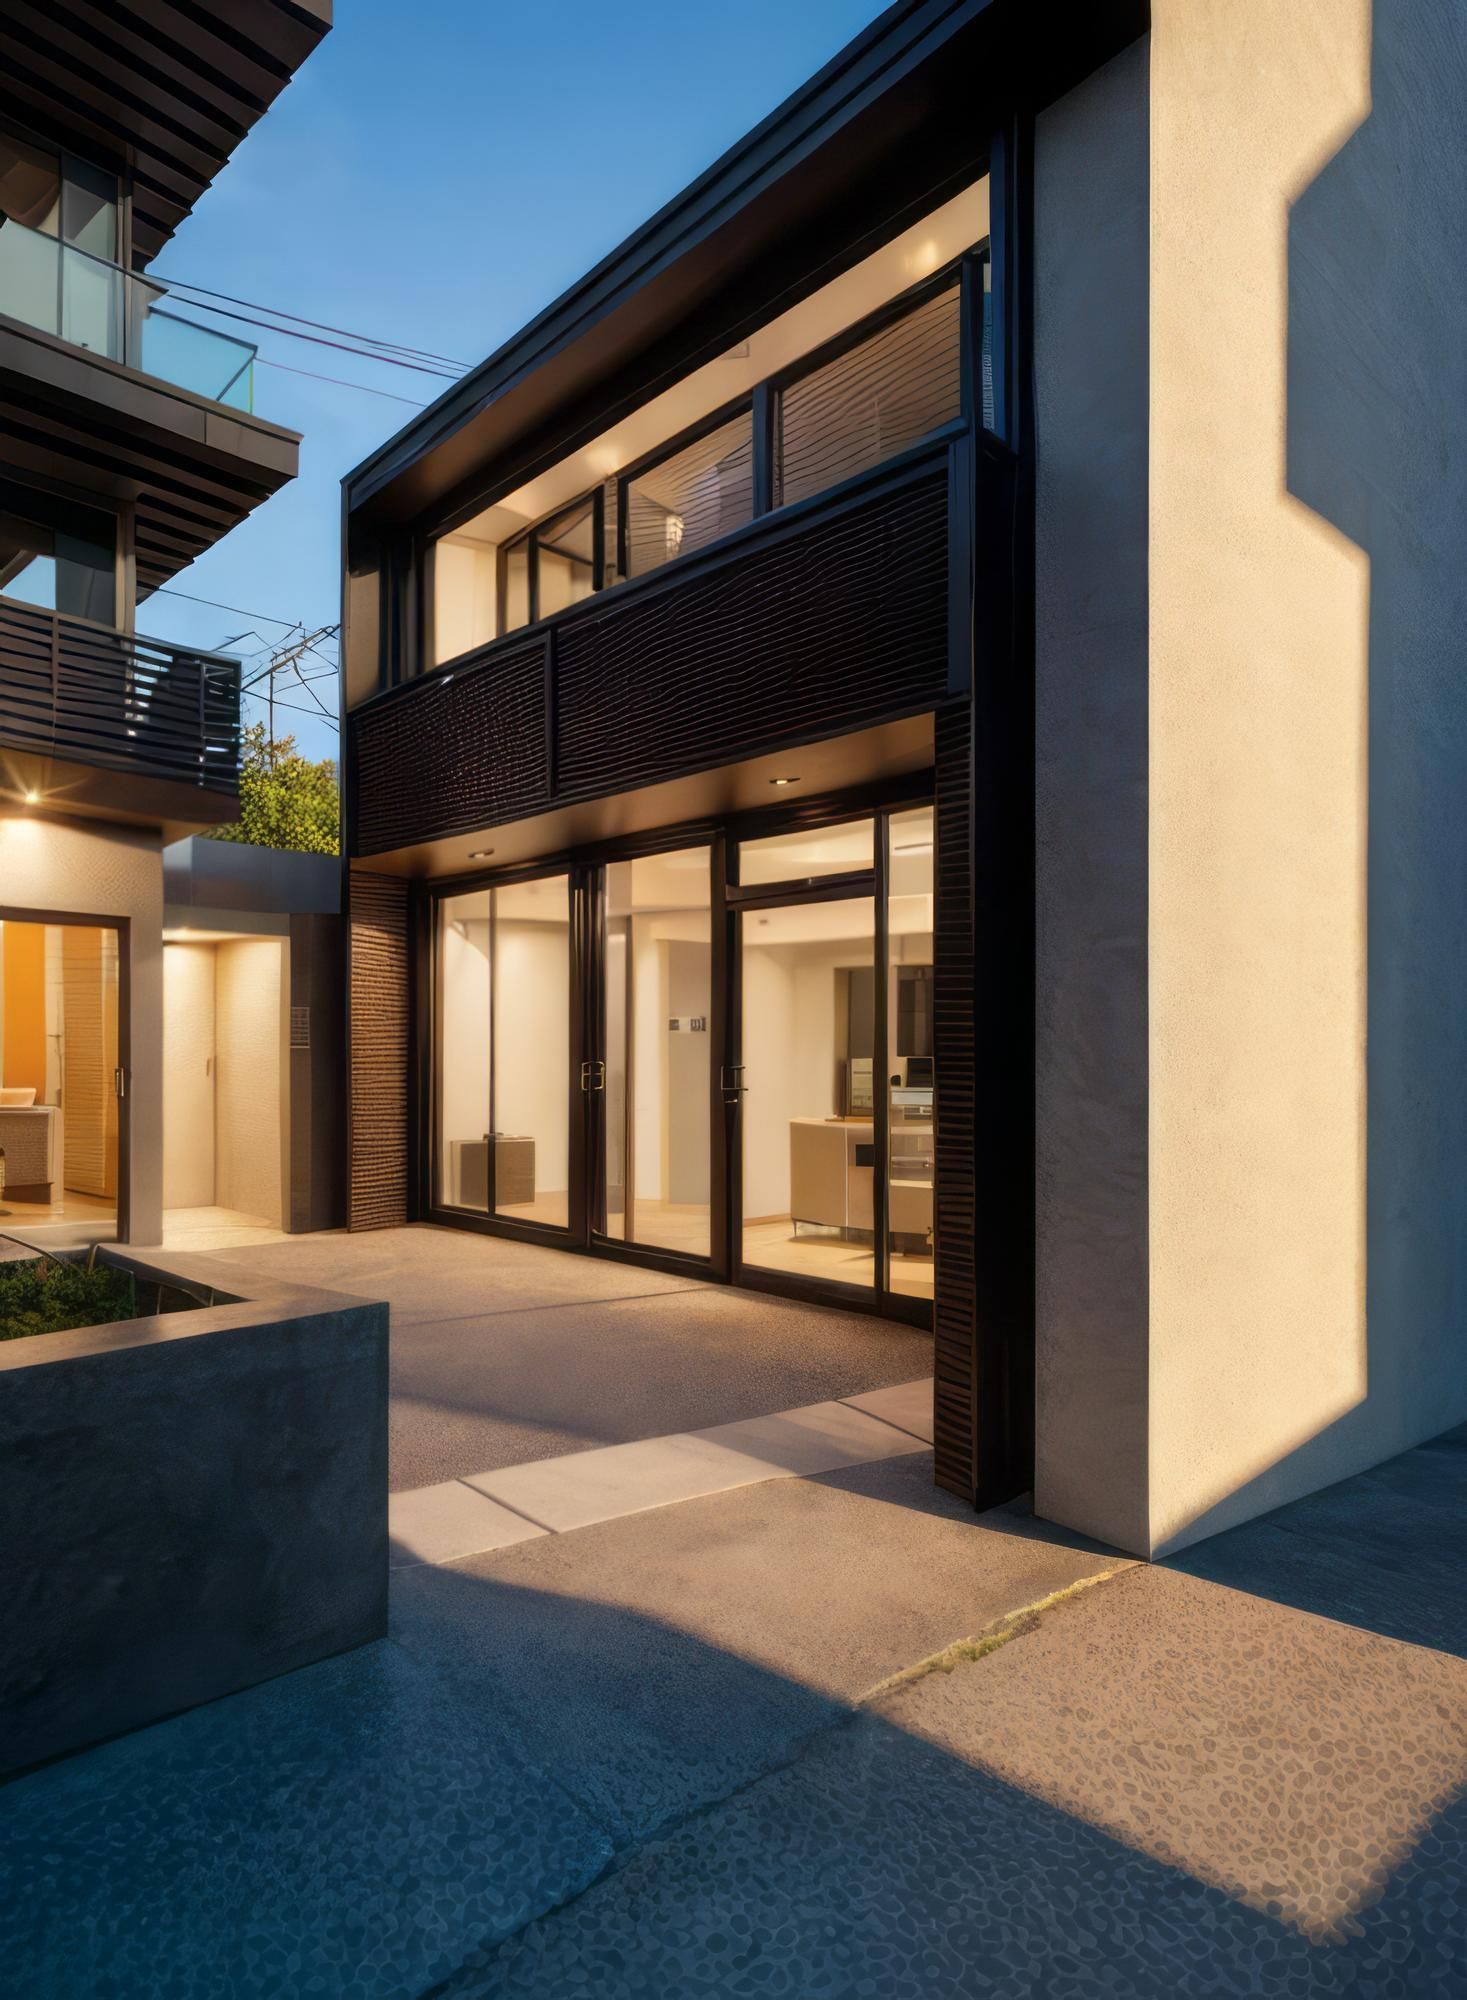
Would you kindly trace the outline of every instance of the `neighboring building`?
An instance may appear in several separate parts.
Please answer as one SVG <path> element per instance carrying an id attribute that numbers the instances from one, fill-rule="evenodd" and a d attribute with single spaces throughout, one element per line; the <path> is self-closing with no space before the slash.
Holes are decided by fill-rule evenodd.
<path id="1" fill-rule="evenodd" d="M 0 919 L 1 1128 L 11 1222 L 154 1243 L 161 1236 L 164 1189 L 164 844 L 234 816 L 240 739 L 238 662 L 142 637 L 145 600 L 296 473 L 299 437 L 253 414 L 252 345 L 194 321 L 146 267 L 330 25 L 330 0 L 247 0 L 182 8 L 164 0 L 52 10 L 26 0 L 7 0 L 0 22 Z"/>
<path id="2" fill-rule="evenodd" d="M 421 1217 L 934 1323 L 937 1479 L 983 1504 L 1033 1485 L 1039 1514 L 1146 1555 L 1179 1547 L 1467 1418 L 1467 1009 L 1466 564 L 1463 31 L 1430 0 L 1101 0 L 903 0 L 583 280 L 345 480 L 345 773 L 350 876 L 350 1222 L 359 1229 Z"/>

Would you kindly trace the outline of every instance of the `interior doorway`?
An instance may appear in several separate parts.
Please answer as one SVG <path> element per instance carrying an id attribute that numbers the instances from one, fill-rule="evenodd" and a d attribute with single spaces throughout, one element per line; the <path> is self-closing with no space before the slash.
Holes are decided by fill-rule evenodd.
<path id="1" fill-rule="evenodd" d="M 126 1181 L 126 1028 L 123 927 L 18 910 L 0 919 L 0 1148 L 4 1169 L 0 1225 L 17 1233 L 64 1223 L 107 1239 L 124 1233 Z"/>

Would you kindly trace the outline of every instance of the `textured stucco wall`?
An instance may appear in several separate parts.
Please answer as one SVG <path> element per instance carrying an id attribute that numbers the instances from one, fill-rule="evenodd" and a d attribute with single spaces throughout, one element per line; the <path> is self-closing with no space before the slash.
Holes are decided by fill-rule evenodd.
<path id="1" fill-rule="evenodd" d="M 130 1012 L 127 1125 L 128 1165 L 128 1239 L 136 1243 L 156 1243 L 161 1236 L 163 1088 L 162 1029 L 162 863 L 158 837 L 149 831 L 22 812 L 0 813 L 0 905 L 16 913 L 47 911 L 129 920 L 127 968 Z"/>
<path id="2" fill-rule="evenodd" d="M 1045 116 L 1039 146 L 1040 648 L 1040 1511 L 1152 1554 L 1177 1548 L 1385 1458 L 1467 1416 L 1467 1108 L 1466 786 L 1467 293 L 1460 230 L 1467 203 L 1467 15 L 1421 0 L 1154 0 L 1150 41 L 1134 52 L 1145 86 L 1148 169 L 1145 855 L 1136 852 L 1135 714 L 1098 711 L 1118 688 L 1134 694 L 1129 633 L 1114 629 L 1114 602 L 1136 556 L 1129 484 L 1106 464 L 1107 505 L 1084 511 L 1061 483 L 1096 397 L 1117 387 L 1105 316 L 1080 314 L 1097 188 L 1117 172 L 1117 124 L 1093 134 L 1088 180 L 1066 138 L 1104 102 L 1126 57 Z M 1144 889 L 1147 981 L 1138 992 L 1125 887 Z M 1110 315 L 1132 300 L 1121 282 L 1093 281 Z M 1079 744 L 1074 705 L 1087 703 L 1080 725 L 1108 732 L 1105 748 Z M 1067 343 L 1052 308 L 1069 297 L 1078 321 Z M 1133 408 L 1117 395 L 1116 438 L 1133 435 Z M 1133 1262 L 1145 1231 L 1145 1297 Z"/>
<path id="3" fill-rule="evenodd" d="M 1148 142 L 1145 43 L 1128 50 L 1037 120 L 1035 155 L 1036 527 L 1036 1172 L 1036 1506 L 1041 1513 L 1132 1549 L 1146 1542 L 1148 1239 L 1147 1200 L 1147 631 L 1146 627 Z"/>
<path id="4" fill-rule="evenodd" d="M 220 942 L 216 950 L 216 1097 L 215 1183 L 217 1204 L 281 1225 L 284 1184 L 284 1147 L 289 1128 L 283 1101 L 285 1077 L 284 1056 L 288 1034 L 285 950 L 282 942 L 270 938 Z"/>
<path id="5" fill-rule="evenodd" d="M 0 1344 L 0 1589 L 8 1614 L 0 1623 L 0 1777 L 384 1635 L 387 1604 L 387 1306 L 304 1288 L 262 1284 L 258 1272 L 241 1274 L 255 1300 Z"/>
<path id="6" fill-rule="evenodd" d="M 1467 683 L 1463 677 L 1467 299 L 1460 232 L 1467 207 L 1467 16 L 1429 0 L 1157 0 L 1152 30 L 1151 999 L 1152 1282 L 1150 1511 L 1153 1548 L 1170 1549 L 1361 1468 L 1467 1416 L 1463 1186 L 1467 1133 L 1463 1104 Z"/>

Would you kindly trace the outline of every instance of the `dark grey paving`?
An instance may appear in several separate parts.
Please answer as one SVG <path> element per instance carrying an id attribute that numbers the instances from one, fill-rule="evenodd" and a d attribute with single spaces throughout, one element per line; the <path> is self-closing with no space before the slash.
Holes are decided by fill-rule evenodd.
<path id="1" fill-rule="evenodd" d="M 1462 1426 L 1369 1471 L 1215 1537 L 1169 1561 L 1168 1567 L 1399 1639 L 1467 1657 L 1467 1426 Z"/>
<path id="2" fill-rule="evenodd" d="M 1176 2000 L 1176 1996 L 1352 1995 L 1369 2000 L 1456 2000 L 1467 1988 L 1467 1673 L 1459 1663 L 1166 1572 L 1135 1569 L 1083 1593 L 989 1658 L 910 1684 L 859 1718 L 820 1734 L 797 1760 L 642 1848 L 586 1893 L 485 1953 L 446 1988 L 454 2000 L 516 1995 L 542 2000 L 688 2000 L 730 1993 L 849 2000 L 1030 2000 Z"/>
<path id="3" fill-rule="evenodd" d="M 909 1326 L 676 1279 L 630 1266 L 453 1230 L 421 1228 L 305 1238 L 197 1259 L 201 1266 L 268 1272 L 391 1301 L 390 1487 L 394 1492 L 582 1449 L 698 1429 L 917 1379 L 932 1373 L 932 1337 Z"/>
<path id="4" fill-rule="evenodd" d="M 356 2000 L 401 2000 L 433 1986 L 475 1950 L 593 1878 L 611 1850 L 607 1837 L 579 1811 L 555 1778 L 531 1763 L 495 1714 L 466 1707 L 437 1673 L 387 1641 L 36 1772 L 0 1792 L 0 1991 L 30 2000 L 293 2000 L 297 1994 Z"/>

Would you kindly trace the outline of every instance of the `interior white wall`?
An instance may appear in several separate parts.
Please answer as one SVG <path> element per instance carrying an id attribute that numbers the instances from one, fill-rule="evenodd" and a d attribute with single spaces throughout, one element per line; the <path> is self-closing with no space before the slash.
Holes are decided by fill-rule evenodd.
<path id="1" fill-rule="evenodd" d="M 433 547 L 433 665 L 449 660 L 477 645 L 496 632 L 498 619 L 497 590 L 498 544 L 458 535 L 441 538 Z"/>
<path id="2" fill-rule="evenodd" d="M 536 1193 L 562 1192 L 568 1187 L 569 1055 L 569 956 L 566 926 L 500 916 L 496 926 L 494 1026 L 499 1057 L 495 1078 L 495 1125 L 498 1133 L 536 1139 Z"/>
<path id="3" fill-rule="evenodd" d="M 215 1206 L 215 997 L 216 945 L 179 942 L 165 944 L 163 954 L 164 1067 L 164 1155 L 163 1200 L 165 1209 Z"/>
<path id="4" fill-rule="evenodd" d="M 218 1204 L 281 1226 L 283 1214 L 284 1140 L 289 1128 L 285 1110 L 288 989 L 284 942 L 274 938 L 230 940 L 215 945 L 216 1089 L 216 1199 Z"/>
<path id="5" fill-rule="evenodd" d="M 442 1173 L 445 1193 L 449 1186 L 449 1147 L 452 1142 L 482 1142 L 489 1128 L 490 1011 L 489 976 L 489 921 L 485 918 L 453 918 L 443 923 L 440 938 L 441 1022 L 439 1131 L 443 1148 Z"/>
<path id="6" fill-rule="evenodd" d="M 747 1092 L 743 1102 L 744 1144 L 744 1213 L 747 1220 L 788 1214 L 790 1199 L 790 1120 L 797 1117 L 829 1118 L 840 1114 L 838 1029 L 840 1010 L 839 974 L 871 959 L 871 949 L 858 941 L 756 944 L 746 930 L 744 946 L 744 1050 Z M 802 918 L 842 910 L 835 903 L 793 913 Z"/>

